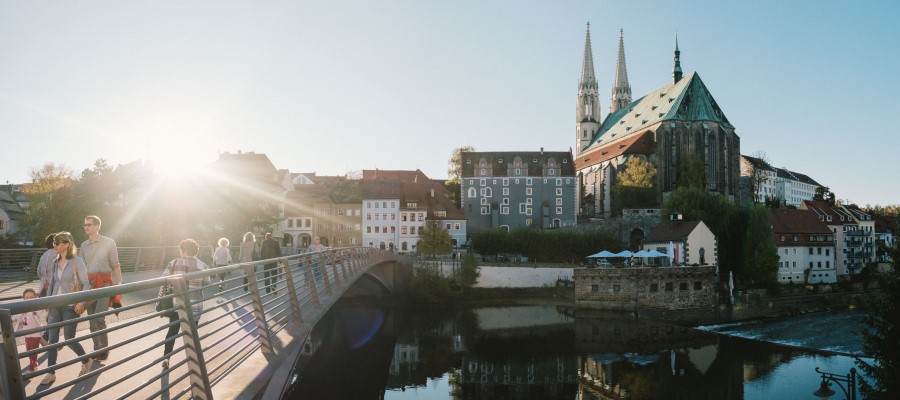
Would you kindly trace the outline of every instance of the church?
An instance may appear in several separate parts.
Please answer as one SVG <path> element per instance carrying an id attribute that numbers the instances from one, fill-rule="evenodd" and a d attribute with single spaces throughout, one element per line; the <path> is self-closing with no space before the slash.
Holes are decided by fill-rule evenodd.
<path id="1" fill-rule="evenodd" d="M 666 195 L 679 187 L 679 170 L 689 156 L 698 155 L 704 160 L 705 184 L 707 190 L 720 193 L 733 201 L 739 201 L 740 140 L 731 124 L 697 73 L 682 74 L 677 37 L 675 41 L 674 62 L 671 82 L 640 98 L 632 101 L 626 66 L 623 33 L 620 29 L 618 52 L 609 113 L 602 119 L 597 78 L 594 69 L 590 36 L 590 24 L 587 28 L 582 71 L 578 87 L 576 114 L 576 134 L 574 164 L 580 184 L 577 207 L 582 217 L 609 217 L 619 215 L 629 204 L 620 204 L 615 192 L 616 176 L 621 173 L 630 159 L 639 158 L 655 166 L 656 173 L 653 183 L 657 203 L 661 204 Z"/>

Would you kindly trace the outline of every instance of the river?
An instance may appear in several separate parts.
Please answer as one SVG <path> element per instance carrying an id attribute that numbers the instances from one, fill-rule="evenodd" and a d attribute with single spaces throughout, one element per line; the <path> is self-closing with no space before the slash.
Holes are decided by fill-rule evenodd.
<path id="1" fill-rule="evenodd" d="M 814 368 L 847 374 L 861 348 L 859 329 L 862 315 L 851 312 L 811 314 L 790 318 L 689 328 L 657 322 L 618 317 L 575 318 L 571 309 L 554 306 L 533 306 L 481 308 L 463 310 L 386 308 L 371 304 L 346 302 L 336 306 L 315 328 L 297 365 L 300 372 L 284 398 L 293 399 L 606 399 L 810 399 L 821 381 Z"/>

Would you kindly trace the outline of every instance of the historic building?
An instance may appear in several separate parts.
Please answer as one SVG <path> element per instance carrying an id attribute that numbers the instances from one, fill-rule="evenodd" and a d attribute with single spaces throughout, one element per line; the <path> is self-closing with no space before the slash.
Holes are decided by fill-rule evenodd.
<path id="1" fill-rule="evenodd" d="M 461 196 L 460 200 L 462 211 L 468 221 L 468 231 L 476 234 L 479 230 L 500 228 L 508 231 L 517 227 L 532 226 L 545 229 L 576 225 L 576 182 L 571 152 L 546 152 L 542 150 L 538 152 L 462 152 Z"/>
<path id="2" fill-rule="evenodd" d="M 812 210 L 786 209 L 770 210 L 770 221 L 779 258 L 779 266 L 777 279 L 780 284 L 833 283 L 837 281 L 835 234 L 818 214 Z"/>
<path id="3" fill-rule="evenodd" d="M 658 202 L 662 201 L 665 195 L 678 187 L 679 169 L 688 156 L 697 155 L 704 161 L 706 190 L 720 193 L 735 201 L 739 201 L 740 141 L 735 130 L 697 73 L 682 74 L 680 62 L 680 53 L 676 38 L 672 82 L 632 102 L 626 67 L 623 36 L 620 30 L 618 57 L 612 93 L 610 112 L 601 119 L 598 85 L 594 70 L 588 25 L 581 76 L 578 88 L 576 112 L 576 148 L 575 166 L 580 184 L 578 200 L 579 213 L 588 216 L 610 216 L 618 213 L 623 205 L 617 203 L 614 191 L 616 175 L 623 170 L 626 162 L 633 157 L 643 158 L 657 169 L 654 183 Z"/>
<path id="4" fill-rule="evenodd" d="M 836 271 L 838 278 L 849 279 L 849 275 L 859 274 L 866 265 L 876 261 L 875 245 L 876 239 L 875 222 L 871 216 L 854 205 L 846 206 L 833 206 L 821 201 L 807 201 L 802 202 L 800 209 L 813 211 L 819 219 L 825 223 L 831 231 L 834 238 Z"/>

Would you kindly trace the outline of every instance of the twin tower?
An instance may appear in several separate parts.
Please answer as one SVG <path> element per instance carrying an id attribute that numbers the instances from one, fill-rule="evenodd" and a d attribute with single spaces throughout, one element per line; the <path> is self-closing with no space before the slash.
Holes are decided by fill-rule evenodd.
<path id="1" fill-rule="evenodd" d="M 589 145 L 600 127 L 602 121 L 601 117 L 598 84 L 594 70 L 590 32 L 590 23 L 587 27 L 582 71 L 578 89 L 578 102 L 576 112 L 576 154 Z M 632 102 L 631 88 L 628 80 L 624 48 L 623 32 L 620 28 L 619 42 L 615 76 L 610 105 L 610 114 L 624 108 Z"/>

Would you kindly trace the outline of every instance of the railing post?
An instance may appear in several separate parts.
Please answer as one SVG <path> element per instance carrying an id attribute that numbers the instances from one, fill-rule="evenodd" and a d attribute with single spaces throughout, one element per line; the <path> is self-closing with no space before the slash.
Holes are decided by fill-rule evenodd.
<path id="1" fill-rule="evenodd" d="M 285 281 L 291 306 L 293 317 L 299 322 L 303 322 L 301 311 L 299 304 L 296 287 L 294 283 L 293 276 L 291 272 L 290 263 L 286 258 L 283 262 Z"/>
<path id="2" fill-rule="evenodd" d="M 320 304 L 319 298 L 317 290 L 317 284 L 313 275 L 312 270 L 312 258 L 308 257 L 305 270 L 305 274 L 311 293 L 312 300 L 314 305 L 319 306 Z"/>
<path id="3" fill-rule="evenodd" d="M 328 272 L 327 268 L 332 255 L 335 250 L 327 250 L 327 252 L 321 254 L 321 262 L 320 269 L 323 280 L 325 285 L 326 293 L 330 295 L 334 292 L 328 276 Z"/>
<path id="4" fill-rule="evenodd" d="M 332 271 L 334 278 L 335 282 L 334 284 L 336 288 L 341 286 L 341 279 L 340 275 L 338 271 L 338 263 L 341 262 L 342 264 L 342 258 L 337 252 L 342 250 L 335 250 L 335 253 L 333 253 L 332 264 Z"/>
<path id="5" fill-rule="evenodd" d="M 195 319 L 192 312 L 191 298 L 188 285 L 185 279 L 181 275 L 168 278 L 168 282 L 173 289 L 173 293 L 180 301 L 183 307 L 176 307 L 177 312 L 180 320 L 183 341 L 185 348 L 185 354 L 193 398 L 212 400 L 212 393 L 201 343 Z"/>
<path id="6" fill-rule="evenodd" d="M 14 333 L 10 311 L 6 309 L 0 309 L 0 331 L 2 331 L 2 345 L 0 345 L 0 374 L 0 389 L 4 399 L 20 399 L 25 398 L 25 394 L 22 374 L 18 357 L 17 346 Z"/>
<path id="7" fill-rule="evenodd" d="M 353 250 L 348 250 L 343 254 L 340 266 L 341 273 L 344 281 L 348 281 L 348 274 L 347 270 L 348 266 L 348 263 L 352 262 Z"/>
<path id="8" fill-rule="evenodd" d="M 263 307 L 262 302 L 258 279 L 255 273 L 255 268 L 257 264 L 243 266 L 243 271 L 248 280 L 248 285 L 251 295 L 251 302 L 253 309 L 253 314 L 256 324 L 256 328 L 261 346 L 261 349 L 264 353 L 275 354 L 271 343 L 268 326 Z"/>

